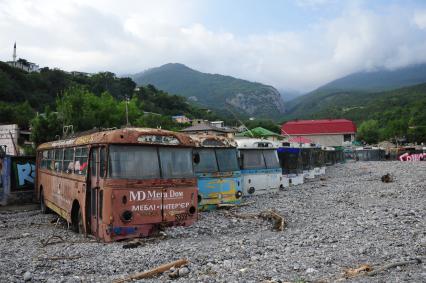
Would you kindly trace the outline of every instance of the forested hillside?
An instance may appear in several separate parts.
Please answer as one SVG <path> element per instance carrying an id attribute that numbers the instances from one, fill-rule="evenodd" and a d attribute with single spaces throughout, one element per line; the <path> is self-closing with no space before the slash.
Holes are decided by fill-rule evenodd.
<path id="1" fill-rule="evenodd" d="M 298 118 L 306 118 L 315 119 L 324 118 L 346 118 L 355 121 L 359 127 L 359 133 L 358 137 L 371 143 L 381 140 L 390 139 L 397 137 L 406 137 L 409 141 L 426 142 L 426 84 L 419 85 L 388 91 L 372 93 L 348 92 L 336 94 L 323 94 L 310 102 L 305 104 L 306 110 L 306 114 Z"/>
<path id="2" fill-rule="evenodd" d="M 121 127 L 126 124 L 125 108 L 126 104 L 126 97 L 128 98 L 129 122 L 132 126 L 159 127 L 167 129 L 181 129 L 184 125 L 175 123 L 171 118 L 172 115 L 183 114 L 191 118 L 217 119 L 222 118 L 213 113 L 199 108 L 188 103 L 184 97 L 169 94 L 157 89 L 151 85 L 135 89 L 135 83 L 129 78 L 118 78 L 113 73 L 107 72 L 89 75 L 81 74 L 71 74 L 60 70 L 42 69 L 40 73 L 27 73 L 0 62 L 0 123 L 18 123 L 21 128 L 27 128 L 31 125 L 33 132 L 33 140 L 38 143 L 54 139 L 58 135 L 62 135 L 62 126 L 67 125 L 73 125 L 75 131 L 82 131 L 97 128 Z"/>
<path id="3" fill-rule="evenodd" d="M 199 72 L 181 64 L 167 64 L 157 68 L 153 68 L 141 73 L 132 76 L 135 81 L 138 85 L 144 85 L 151 84 L 170 93 L 183 96 L 200 105 L 219 111 L 224 111 L 224 108 L 229 107 L 242 115 L 247 117 L 252 116 L 279 119 L 284 112 L 284 105 L 279 92 L 271 86 L 217 74 L 211 74 Z"/>

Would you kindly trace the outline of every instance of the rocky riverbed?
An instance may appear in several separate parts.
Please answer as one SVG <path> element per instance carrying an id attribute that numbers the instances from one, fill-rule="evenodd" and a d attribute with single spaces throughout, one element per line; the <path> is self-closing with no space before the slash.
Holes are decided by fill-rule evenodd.
<path id="1" fill-rule="evenodd" d="M 147 281 L 158 282 L 170 281 L 181 282 L 332 282 L 340 279 L 345 270 L 368 264 L 375 270 L 387 264 L 415 259 L 423 260 L 387 269 L 372 276 L 362 275 L 346 280 L 350 282 L 426 282 L 426 162 L 350 162 L 327 168 L 326 177 L 294 187 L 288 188 L 276 194 L 254 197 L 246 200 L 255 202 L 232 211 L 222 210 L 200 214 L 199 221 L 191 227 L 167 228 L 164 236 L 145 240 L 136 248 L 124 249 L 125 242 L 104 244 L 74 233 L 67 229 L 67 225 L 60 221 L 53 214 L 43 215 L 38 211 L 0 212 L 0 282 L 109 282 L 133 273 L 147 270 L 181 258 L 186 258 L 191 262 L 188 266 L 179 270 L 177 278 L 171 279 L 168 272 Z M 260 218 L 248 217 L 268 209 L 274 209 L 285 218 L 286 226 L 283 231 L 274 231 L 272 222 Z M 390 183 L 382 183 L 381 176 L 389 172 L 395 179 Z M 47 245 L 42 241 L 52 236 L 58 236 Z"/>

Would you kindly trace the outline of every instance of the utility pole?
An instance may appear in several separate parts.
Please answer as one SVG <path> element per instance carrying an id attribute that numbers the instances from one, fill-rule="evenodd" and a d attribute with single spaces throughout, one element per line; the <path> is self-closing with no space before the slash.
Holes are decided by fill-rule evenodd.
<path id="1" fill-rule="evenodd" d="M 254 136 L 250 129 L 249 130 L 247 126 L 246 128 L 246 126 L 236 115 L 233 111 L 231 111 L 230 107 L 226 107 L 226 111 L 227 109 L 241 125 L 247 130 L 252 137 L 254 137 Z M 228 104 L 227 102 L 226 104 Z"/>
<path id="2" fill-rule="evenodd" d="M 126 127 L 130 126 L 129 122 L 128 111 L 128 107 L 129 99 L 126 95 L 125 101 L 126 99 L 125 107 L 126 105 Z"/>
<path id="3" fill-rule="evenodd" d="M 13 63 L 16 68 L 16 41 L 14 44 L 13 59 Z"/>

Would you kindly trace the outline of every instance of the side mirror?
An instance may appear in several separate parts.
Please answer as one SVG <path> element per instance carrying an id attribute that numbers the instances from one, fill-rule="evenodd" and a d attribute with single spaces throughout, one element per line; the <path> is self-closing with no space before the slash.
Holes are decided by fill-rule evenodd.
<path id="1" fill-rule="evenodd" d="M 200 162 L 200 154 L 198 153 L 194 153 L 193 156 L 193 161 L 196 165 L 197 164 Z"/>

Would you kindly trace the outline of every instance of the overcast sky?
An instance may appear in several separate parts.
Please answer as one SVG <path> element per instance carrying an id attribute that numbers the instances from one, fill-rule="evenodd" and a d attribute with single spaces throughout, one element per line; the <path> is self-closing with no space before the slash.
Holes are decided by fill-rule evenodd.
<path id="1" fill-rule="evenodd" d="M 0 61 L 11 60 L 13 44 L 17 42 L 18 56 L 43 66 L 56 67 L 70 71 L 74 70 L 90 72 L 109 71 L 120 74 L 137 72 L 171 62 L 178 62 L 204 72 L 224 74 L 273 85 L 279 89 L 309 91 L 329 81 L 353 72 L 378 68 L 396 68 L 412 64 L 426 62 L 426 1 L 402 0 L 348 1 L 338 0 L 202 0 L 108 1 L 104 0 L 42 1 L 0 0 Z"/>

